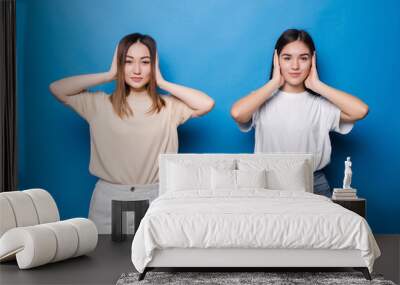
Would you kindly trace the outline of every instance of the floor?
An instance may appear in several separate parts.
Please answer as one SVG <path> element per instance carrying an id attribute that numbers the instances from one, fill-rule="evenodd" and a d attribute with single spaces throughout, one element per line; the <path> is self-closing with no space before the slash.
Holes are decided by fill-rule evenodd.
<path id="1" fill-rule="evenodd" d="M 135 271 L 130 260 L 130 251 L 131 239 L 118 243 L 112 242 L 110 236 L 106 235 L 101 235 L 96 250 L 87 256 L 84 256 L 28 270 L 19 270 L 15 262 L 11 262 L 0 264 L 0 285 L 17 284 L 115 284 L 121 274 L 125 272 Z M 376 239 L 382 252 L 382 256 L 375 262 L 374 272 L 383 274 L 385 278 L 393 281 L 398 285 L 400 280 L 400 235 L 377 235 Z"/>
<path id="2" fill-rule="evenodd" d="M 115 284 L 121 274 L 125 272 L 133 272 L 134 268 L 130 260 L 130 249 L 131 241 L 127 240 L 123 242 L 111 242 L 111 236 L 105 235 L 100 235 L 96 250 L 91 253 L 87 256 L 83 256 L 27 270 L 19 270 L 15 262 L 11 262 L 0 264 L 0 285 L 17 284 Z"/>

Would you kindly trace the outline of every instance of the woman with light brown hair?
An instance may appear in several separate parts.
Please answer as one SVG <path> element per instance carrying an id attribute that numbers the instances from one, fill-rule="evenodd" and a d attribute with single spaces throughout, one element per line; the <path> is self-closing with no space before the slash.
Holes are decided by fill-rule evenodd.
<path id="1" fill-rule="evenodd" d="M 201 91 L 175 84 L 164 79 L 159 69 L 156 42 L 150 36 L 136 33 L 123 37 L 115 50 L 111 67 L 107 72 L 69 77 L 51 83 L 50 90 L 55 97 L 81 115 L 90 124 L 91 153 L 89 171 L 99 178 L 92 196 L 89 212 L 89 218 L 95 222 L 100 234 L 111 233 L 111 199 L 141 200 L 146 199 L 153 201 L 158 195 L 158 155 L 162 153 L 178 153 L 178 140 L 177 127 L 190 118 L 201 116 L 209 112 L 214 107 L 214 102 L 211 98 Z M 87 92 L 87 88 L 108 82 L 116 80 L 116 89 L 111 95 L 101 92 Z M 165 95 L 157 94 L 157 86 L 171 94 Z"/>

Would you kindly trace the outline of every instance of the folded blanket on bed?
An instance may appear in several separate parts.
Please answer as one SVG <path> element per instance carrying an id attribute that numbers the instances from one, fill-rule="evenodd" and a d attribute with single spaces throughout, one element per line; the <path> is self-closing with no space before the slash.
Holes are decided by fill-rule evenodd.
<path id="1" fill-rule="evenodd" d="M 359 249 L 367 267 L 372 272 L 374 260 L 381 255 L 370 228 L 364 218 L 334 203 L 328 198 L 310 193 L 297 191 L 283 191 L 260 189 L 243 189 L 239 191 L 227 191 L 184 191 L 167 193 L 154 200 L 140 225 L 132 243 L 132 262 L 140 273 L 152 259 L 154 249 L 177 248 L 248 248 L 301 249 Z"/>

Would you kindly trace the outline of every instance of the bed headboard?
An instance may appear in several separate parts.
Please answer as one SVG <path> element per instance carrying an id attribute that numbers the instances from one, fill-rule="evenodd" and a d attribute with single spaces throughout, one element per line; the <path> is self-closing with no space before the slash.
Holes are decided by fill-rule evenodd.
<path id="1" fill-rule="evenodd" d="M 255 154 L 160 154 L 159 159 L 159 195 L 163 194 L 166 190 L 167 170 L 167 166 L 169 162 L 184 163 L 211 163 L 221 161 L 233 161 L 237 167 L 237 163 L 240 159 L 249 160 L 260 161 L 260 160 L 273 163 L 282 161 L 287 162 L 304 162 L 306 165 L 306 177 L 308 186 L 306 191 L 313 193 L 313 180 L 314 160 L 312 154 L 304 153 L 294 153 L 276 154 L 259 153 Z"/>

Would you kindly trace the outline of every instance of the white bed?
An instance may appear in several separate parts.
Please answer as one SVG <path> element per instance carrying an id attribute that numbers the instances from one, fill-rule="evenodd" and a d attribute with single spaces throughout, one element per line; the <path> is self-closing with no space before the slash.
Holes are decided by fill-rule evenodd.
<path id="1" fill-rule="evenodd" d="M 142 273 L 141 280 L 149 269 L 157 267 L 343 267 L 352 267 L 361 269 L 367 279 L 372 271 L 374 260 L 381 254 L 367 223 L 362 217 L 332 202 L 328 198 L 313 194 L 313 160 L 310 154 L 166 154 L 160 156 L 160 196 L 151 205 L 137 231 L 132 244 L 132 261 L 137 270 Z"/>

